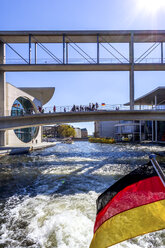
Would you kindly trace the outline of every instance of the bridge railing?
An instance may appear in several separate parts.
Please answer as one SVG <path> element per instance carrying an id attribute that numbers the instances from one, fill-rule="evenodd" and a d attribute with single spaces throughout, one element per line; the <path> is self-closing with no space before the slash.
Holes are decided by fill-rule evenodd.
<path id="1" fill-rule="evenodd" d="M 130 108 L 131 107 L 120 104 L 106 104 L 102 103 L 104 104 L 98 104 L 98 106 L 96 106 L 96 104 L 81 105 L 63 106 L 53 106 L 39 107 L 36 112 L 36 110 L 30 108 L 25 110 L 20 108 L 15 108 L 11 110 L 6 110 L 6 116 L 19 116 L 35 114 L 52 113 L 56 113 L 75 112 L 83 112 L 102 111 L 115 111 L 130 110 Z M 134 108 L 136 110 L 165 110 L 165 105 L 160 105 L 154 106 L 148 105 L 144 105 L 138 106 L 140 105 L 135 105 Z"/>
<path id="2" fill-rule="evenodd" d="M 129 64 L 128 60 L 121 58 L 117 59 L 113 58 L 99 58 L 99 64 Z M 92 58 L 87 60 L 82 58 L 69 58 L 67 64 L 93 64 L 97 63 L 97 58 Z M 37 61 L 33 58 L 31 60 L 31 64 L 61 64 L 59 63 L 53 59 L 49 58 L 38 58 Z M 162 63 L 162 62 L 161 58 L 147 58 L 141 59 L 138 63 L 138 61 L 135 57 L 134 62 L 135 64 L 139 64 L 144 63 L 148 64 L 151 63 Z M 7 58 L 6 60 L 6 64 L 26 64 L 26 62 L 20 58 L 16 59 L 17 58 Z M 24 60 L 28 61 L 28 57 Z M 165 59 L 163 59 L 163 63 L 165 63 Z M 60 60 L 62 61 L 62 57 Z"/>
<path id="3" fill-rule="evenodd" d="M 93 109 L 88 106 L 90 105 L 75 105 L 75 110 L 73 110 L 73 106 L 57 106 L 55 112 L 59 113 L 62 112 L 82 112 L 99 111 L 107 111 L 130 110 L 130 106 L 128 106 L 121 104 L 107 104 L 103 105 L 101 104 L 97 104 L 99 105 L 98 108 L 94 107 Z M 134 110 L 165 110 L 165 105 L 159 105 L 155 106 L 147 105 L 135 105 L 134 108 Z M 43 112 L 46 113 L 52 113 L 54 112 L 53 107 L 45 107 L 44 109 L 43 107 Z"/>

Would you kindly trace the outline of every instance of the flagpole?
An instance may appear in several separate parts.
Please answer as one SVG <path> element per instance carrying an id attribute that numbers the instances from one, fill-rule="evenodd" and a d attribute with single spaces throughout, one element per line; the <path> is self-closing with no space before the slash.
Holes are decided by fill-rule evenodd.
<path id="1" fill-rule="evenodd" d="M 165 188 L 165 173 L 164 175 L 163 171 L 158 163 L 156 159 L 156 155 L 155 154 L 151 154 L 149 157 L 149 159 L 150 159 L 153 166 L 158 175 L 162 182 Z"/>

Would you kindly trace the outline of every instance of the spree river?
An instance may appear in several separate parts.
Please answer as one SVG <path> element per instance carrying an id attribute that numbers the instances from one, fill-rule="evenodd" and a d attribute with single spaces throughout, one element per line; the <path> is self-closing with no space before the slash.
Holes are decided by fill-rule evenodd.
<path id="1" fill-rule="evenodd" d="M 140 145 L 122 144 L 94 144 L 86 142 L 76 142 L 73 144 L 57 144 L 56 146 L 40 151 L 36 151 L 28 155 L 7 156 L 0 158 L 0 248 L 23 248 L 27 247 L 34 248 L 51 248 L 55 247 L 62 248 L 88 248 L 93 235 L 93 229 L 96 213 L 96 199 L 102 192 L 117 180 L 138 166 L 148 161 L 148 155 L 153 152 L 159 153 L 164 153 L 165 147 Z M 165 247 L 165 232 L 160 231 L 158 232 L 141 236 L 114 246 L 114 248 L 135 248 L 144 247 L 146 248 Z M 160 164 L 165 164 L 165 157 L 158 157 Z"/>

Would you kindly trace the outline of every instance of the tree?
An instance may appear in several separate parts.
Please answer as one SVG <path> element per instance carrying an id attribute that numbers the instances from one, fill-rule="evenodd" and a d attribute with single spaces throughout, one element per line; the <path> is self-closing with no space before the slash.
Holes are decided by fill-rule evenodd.
<path id="1" fill-rule="evenodd" d="M 69 125 L 60 125 L 58 128 L 58 135 L 62 137 L 74 137 L 76 133 L 75 134 L 75 129 Z"/>

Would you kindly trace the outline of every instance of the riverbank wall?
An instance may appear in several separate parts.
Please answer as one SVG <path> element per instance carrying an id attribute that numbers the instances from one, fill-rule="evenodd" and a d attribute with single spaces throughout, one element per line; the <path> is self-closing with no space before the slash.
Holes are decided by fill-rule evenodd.
<path id="1" fill-rule="evenodd" d="M 10 147 L 4 146 L 6 147 L 0 147 L 0 157 L 3 156 L 8 155 L 25 154 L 31 152 L 35 150 L 39 150 L 53 146 L 54 146 L 58 143 L 61 143 L 59 142 L 44 142 L 38 145 L 33 146 L 19 147 Z"/>

